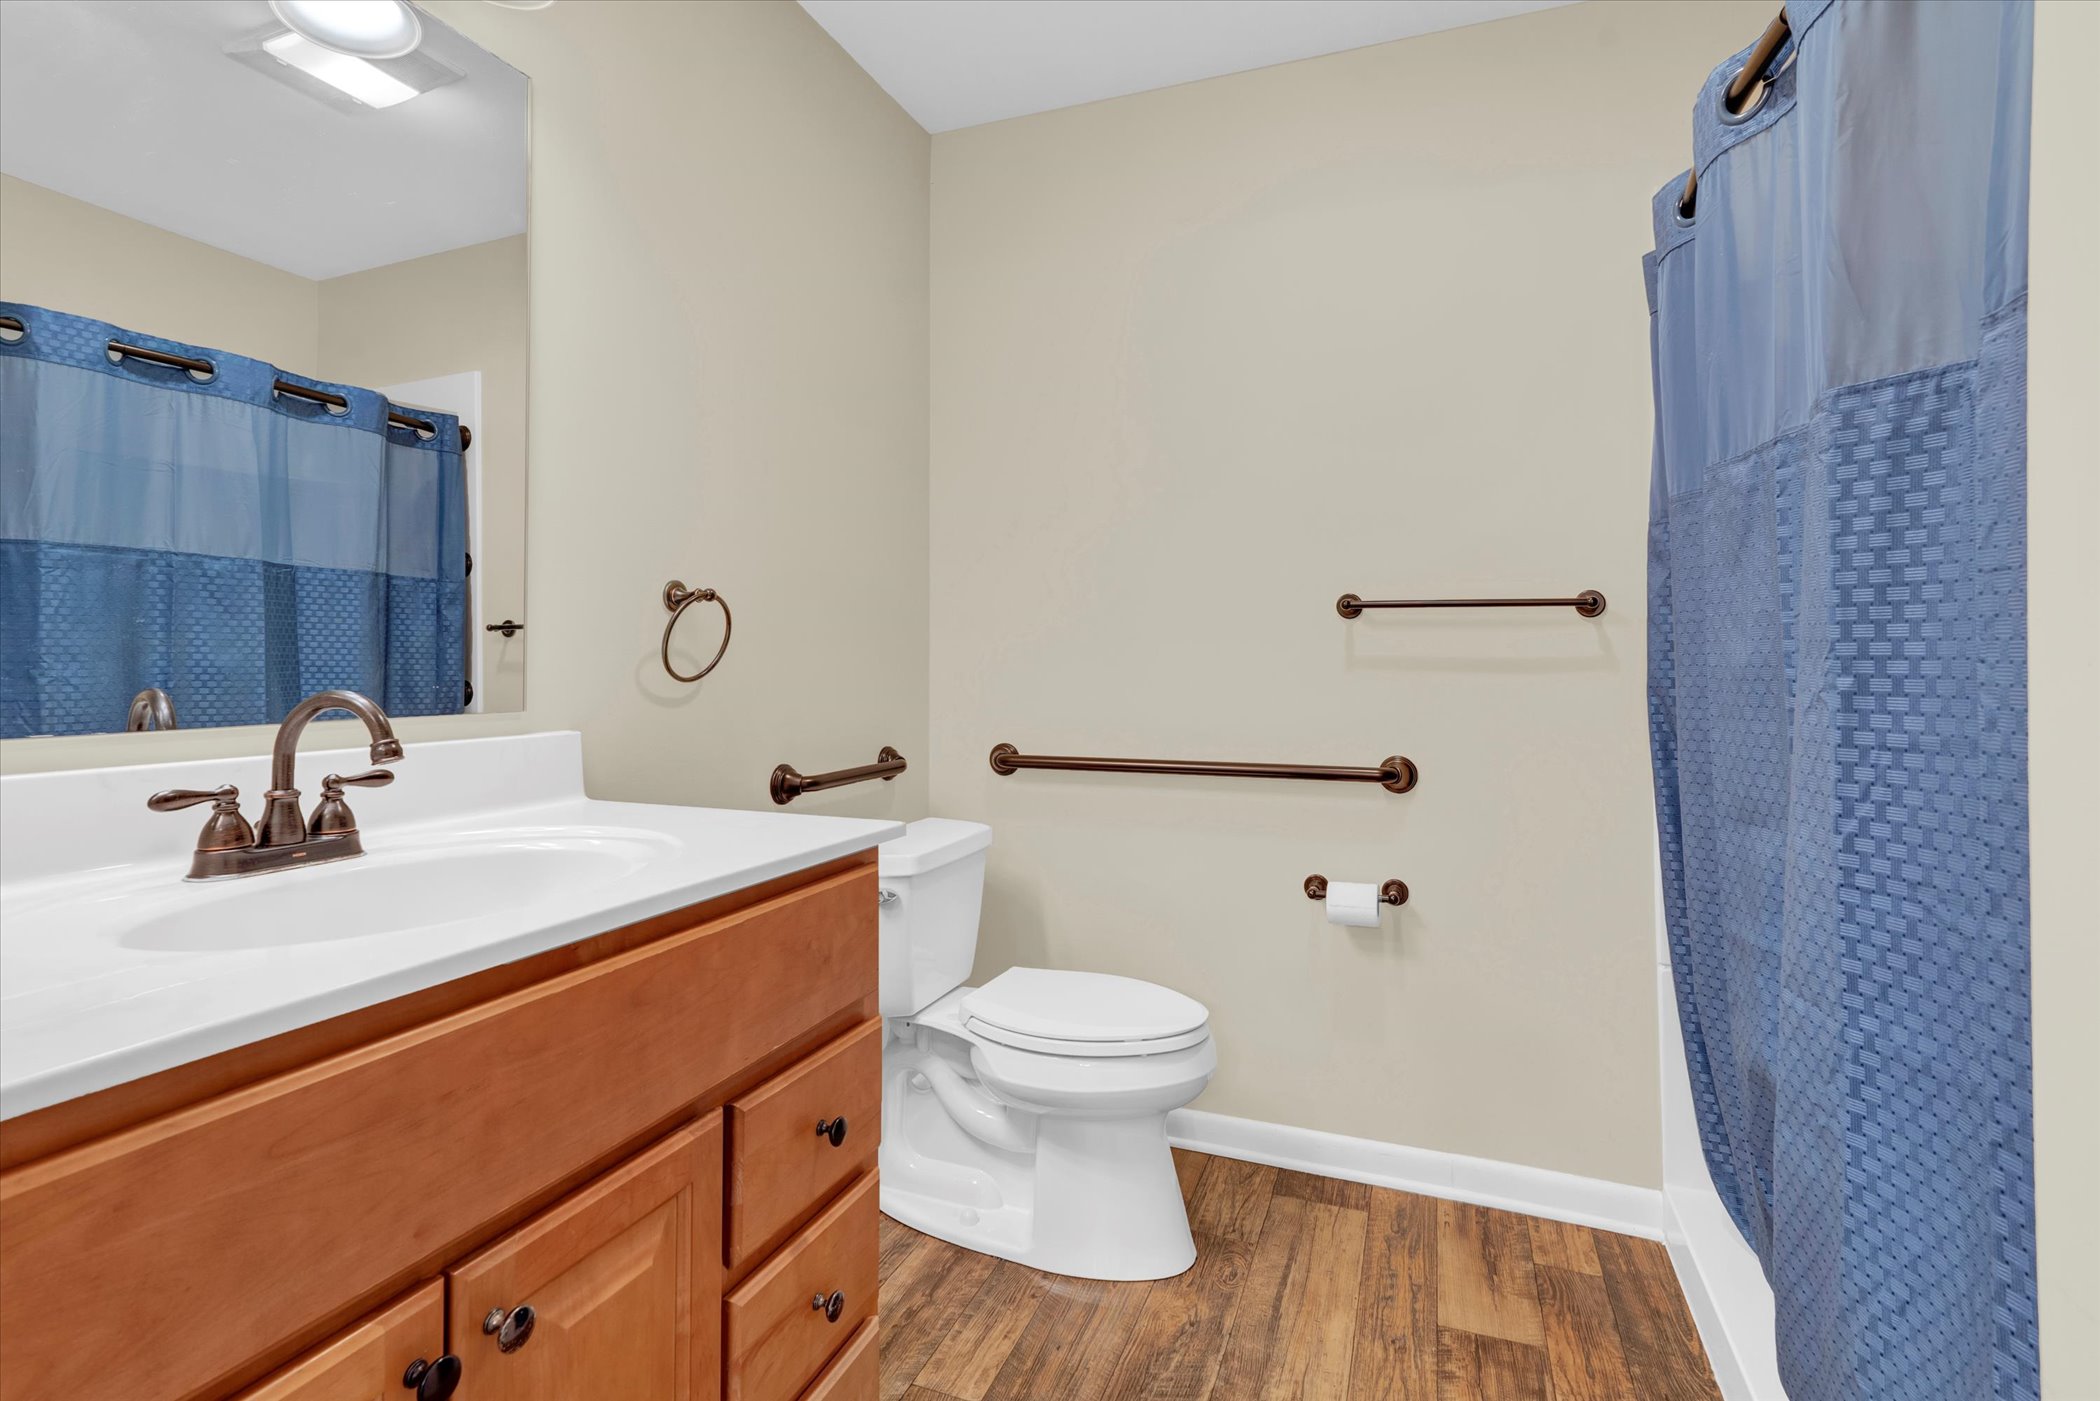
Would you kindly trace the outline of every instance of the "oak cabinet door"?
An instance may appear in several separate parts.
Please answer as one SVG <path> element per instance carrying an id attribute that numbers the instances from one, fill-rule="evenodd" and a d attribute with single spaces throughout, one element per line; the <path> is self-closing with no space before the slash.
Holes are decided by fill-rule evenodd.
<path id="1" fill-rule="evenodd" d="M 437 1365 L 444 1354 L 445 1328 L 444 1284 L 434 1279 L 243 1392 L 234 1401 L 411 1401 L 416 1392 L 403 1381 L 414 1361 Z"/>
<path id="2" fill-rule="evenodd" d="M 457 1401 L 571 1401 L 584 1397 L 617 1397 L 624 1401 L 699 1401 L 717 1395 L 722 1133 L 719 1111 L 626 1161 L 448 1271 L 450 1284 L 449 1337 L 465 1365 Z"/>

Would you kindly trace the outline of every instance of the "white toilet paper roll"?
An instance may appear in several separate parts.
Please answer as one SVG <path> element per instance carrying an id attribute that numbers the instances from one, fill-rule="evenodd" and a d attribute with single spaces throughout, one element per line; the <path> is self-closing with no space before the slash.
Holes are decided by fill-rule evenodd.
<path id="1" fill-rule="evenodd" d="M 1353 927 L 1378 927 L 1380 923 L 1381 905 L 1378 887 L 1374 884 L 1332 881 L 1328 883 L 1325 905 L 1327 919 L 1331 924 Z"/>

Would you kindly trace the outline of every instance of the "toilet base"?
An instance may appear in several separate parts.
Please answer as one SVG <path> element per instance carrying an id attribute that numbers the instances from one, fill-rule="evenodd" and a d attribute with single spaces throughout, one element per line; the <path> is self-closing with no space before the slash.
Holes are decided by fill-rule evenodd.
<path id="1" fill-rule="evenodd" d="M 1092 1279 L 1133 1281 L 1173 1277 L 1194 1265 L 1196 1252 L 1165 1131 L 1165 1111 L 1103 1118 L 1025 1110 L 995 1101 L 969 1073 L 959 1047 L 894 1041 L 885 1048 L 883 1138 L 879 1153 L 881 1210 L 904 1225 L 959 1246 L 1056 1274 Z M 985 1117 L 1004 1116 L 999 1147 L 964 1129 L 955 1112 L 965 1093 L 984 1097 Z M 930 1080 L 950 1076 L 947 1084 L 936 1094 Z"/>
<path id="2" fill-rule="evenodd" d="M 892 1160 L 908 1153 L 884 1143 L 880 1193 L 881 1211 L 904 1225 L 950 1243 L 1051 1273 L 1091 1279 L 1125 1281 L 1161 1279 L 1179 1275 L 1195 1264 L 1196 1250 L 1166 1139 L 1163 1116 L 1098 1123 L 1044 1120 L 1038 1141 L 1039 1169 L 1035 1202 L 985 1201 L 976 1191 L 940 1191 L 941 1183 Z M 1077 1143 L 1059 1130 L 1081 1128 Z"/>

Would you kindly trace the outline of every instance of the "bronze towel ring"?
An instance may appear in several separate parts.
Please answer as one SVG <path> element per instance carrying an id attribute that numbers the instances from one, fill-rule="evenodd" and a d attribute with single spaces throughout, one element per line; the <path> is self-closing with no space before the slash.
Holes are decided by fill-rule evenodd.
<path id="1" fill-rule="evenodd" d="M 664 632 L 661 647 L 661 660 L 669 675 L 680 682 L 697 682 L 711 672 L 721 660 L 729 644 L 733 623 L 729 607 L 724 599 L 712 588 L 689 589 L 680 581 L 674 579 L 667 583 L 663 592 L 663 603 L 670 616 Z M 669 648 L 673 630 L 685 610 L 695 602 L 715 602 L 723 609 L 725 626 L 721 644 L 713 658 L 696 672 L 689 675 L 681 673 L 672 665 Z"/>

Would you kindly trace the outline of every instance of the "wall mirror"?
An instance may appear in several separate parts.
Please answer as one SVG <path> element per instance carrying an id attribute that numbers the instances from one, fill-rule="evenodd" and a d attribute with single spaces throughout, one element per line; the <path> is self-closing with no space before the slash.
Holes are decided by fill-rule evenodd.
<path id="1" fill-rule="evenodd" d="M 527 78 L 409 5 L 355 8 L 405 16 L 406 52 L 359 58 L 304 13 L 329 7 L 242 0 L 12 0 L 0 5 L 0 737 L 275 723 L 304 695 L 335 686 L 366 693 L 396 716 L 521 709 L 524 665 L 524 614 Z"/>

